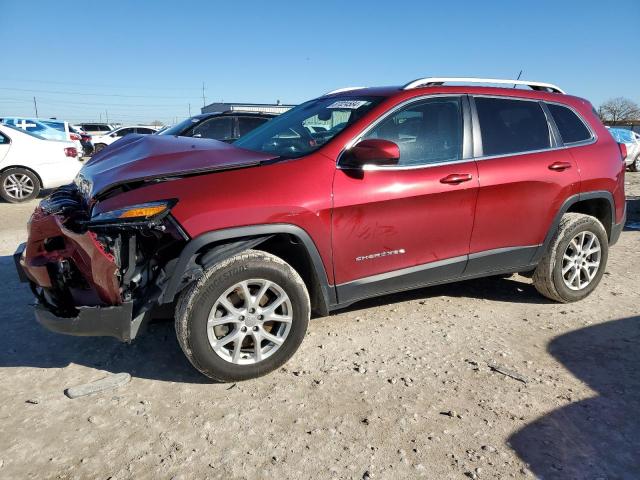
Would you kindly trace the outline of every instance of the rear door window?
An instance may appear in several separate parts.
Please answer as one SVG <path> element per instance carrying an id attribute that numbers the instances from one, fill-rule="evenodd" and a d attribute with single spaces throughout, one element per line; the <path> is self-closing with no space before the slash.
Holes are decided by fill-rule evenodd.
<path id="1" fill-rule="evenodd" d="M 592 134 L 581 119 L 569 108 L 560 105 L 548 103 L 547 106 L 555 122 L 564 144 L 569 144 L 588 140 L 592 138 Z"/>
<path id="2" fill-rule="evenodd" d="M 233 117 L 217 117 L 206 120 L 195 127 L 193 129 L 190 136 L 201 138 L 206 138 L 224 141 L 228 141 L 233 139 Z"/>
<path id="3" fill-rule="evenodd" d="M 257 117 L 238 117 L 239 127 L 239 136 L 242 136 L 248 133 L 264 123 L 269 120 L 267 118 Z"/>
<path id="4" fill-rule="evenodd" d="M 521 153 L 546 149 L 551 147 L 551 139 L 549 127 L 543 110 L 540 104 L 536 101 L 481 97 L 475 97 L 475 103 L 480 124 L 483 152 L 483 156 L 489 156 Z"/>
<path id="5" fill-rule="evenodd" d="M 134 128 L 124 128 L 116 132 L 116 137 L 123 137 L 130 134 L 134 133 Z"/>

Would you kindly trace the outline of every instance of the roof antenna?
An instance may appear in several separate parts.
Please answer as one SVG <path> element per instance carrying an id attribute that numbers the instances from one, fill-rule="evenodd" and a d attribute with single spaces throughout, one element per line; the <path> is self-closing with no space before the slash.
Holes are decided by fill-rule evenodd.
<path id="1" fill-rule="evenodd" d="M 516 80 L 520 80 L 523 70 L 520 70 L 520 71 L 516 79 Z M 515 83 L 513 87 L 514 89 L 516 88 L 516 84 Z"/>

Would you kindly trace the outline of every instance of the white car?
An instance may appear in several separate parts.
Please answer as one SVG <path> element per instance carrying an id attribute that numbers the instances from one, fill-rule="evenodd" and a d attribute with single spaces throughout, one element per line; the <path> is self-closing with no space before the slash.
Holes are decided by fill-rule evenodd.
<path id="1" fill-rule="evenodd" d="M 40 119 L 40 121 L 46 125 L 59 131 L 64 133 L 67 140 L 72 141 L 75 145 L 81 157 L 82 156 L 83 148 L 81 141 L 81 137 L 78 133 L 74 131 L 72 126 L 68 122 L 55 120 Z"/>
<path id="2" fill-rule="evenodd" d="M 94 145 L 94 153 L 96 153 L 117 140 L 127 135 L 135 133 L 138 134 L 155 134 L 159 127 L 151 126 L 129 126 L 125 127 L 121 127 L 114 130 L 105 135 L 91 137 Z"/>
<path id="3" fill-rule="evenodd" d="M 640 171 L 640 134 L 624 128 L 607 127 L 614 138 L 617 142 L 625 144 L 627 155 L 625 159 L 625 163 L 629 170 L 635 172 Z"/>
<path id="4" fill-rule="evenodd" d="M 7 117 L 2 119 L 2 123 L 4 123 L 38 135 L 49 140 L 66 140 L 74 143 L 79 152 L 82 152 L 81 137 L 76 133 L 72 131 L 68 122 L 51 119 L 47 119 L 23 117 Z"/>
<path id="5" fill-rule="evenodd" d="M 109 124 L 103 123 L 79 123 L 81 124 L 72 125 L 77 129 L 81 129 L 87 134 L 94 136 L 105 135 L 117 128 L 117 126 Z"/>
<path id="6" fill-rule="evenodd" d="M 40 136 L 9 125 L 0 124 L 0 196 L 11 204 L 26 201 L 36 197 L 41 189 L 48 189 L 58 187 L 72 182 L 82 166 L 74 143 L 68 141 L 48 140 Z"/>

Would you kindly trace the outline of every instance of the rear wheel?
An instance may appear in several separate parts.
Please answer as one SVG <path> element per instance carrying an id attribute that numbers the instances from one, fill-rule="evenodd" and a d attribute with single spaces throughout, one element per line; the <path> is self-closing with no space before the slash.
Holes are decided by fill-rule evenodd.
<path id="1" fill-rule="evenodd" d="M 594 290 L 600 281 L 605 270 L 608 257 L 608 239 L 607 234 L 601 222 L 592 216 L 576 213 L 567 213 L 562 217 L 559 228 L 534 273 L 533 278 L 534 285 L 541 294 L 553 300 L 564 303 L 576 301 L 586 297 Z"/>
<path id="2" fill-rule="evenodd" d="M 99 144 L 95 144 L 93 152 L 93 154 L 95 154 L 99 152 L 107 146 L 108 145 L 101 143 L 97 143 Z"/>
<path id="3" fill-rule="evenodd" d="M 176 331 L 179 342 L 188 359 L 203 374 L 217 381 L 240 381 L 264 375 L 283 365 L 295 352 L 304 338 L 310 315 L 310 301 L 304 282 L 293 268 L 281 259 L 265 252 L 249 250 L 210 268 L 201 279 L 186 290 L 180 297 L 176 310 Z"/>
<path id="4" fill-rule="evenodd" d="M 10 168 L 2 173 L 0 177 L 0 196 L 7 201 L 11 203 L 17 203 L 31 200 L 37 196 L 40 190 L 40 182 L 37 176 L 31 171 L 21 168 Z"/>

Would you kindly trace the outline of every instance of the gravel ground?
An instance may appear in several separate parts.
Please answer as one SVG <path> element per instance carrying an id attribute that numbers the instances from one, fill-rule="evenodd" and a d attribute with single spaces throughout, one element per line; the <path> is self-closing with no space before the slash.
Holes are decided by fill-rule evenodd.
<path id="1" fill-rule="evenodd" d="M 0 478 L 248 478 L 326 479 L 469 478 L 639 478 L 640 466 L 640 387 L 639 260 L 640 231 L 627 229 L 613 250 L 602 285 L 585 301 L 567 305 L 552 304 L 538 295 L 526 277 L 490 278 L 415 291 L 364 302 L 332 316 L 313 320 L 300 350 L 284 368 L 264 378 L 237 384 L 214 384 L 201 377 L 181 355 L 171 322 L 151 324 L 148 333 L 129 346 L 107 338 L 76 338 L 49 333 L 35 323 L 29 303 L 33 300 L 27 287 L 18 283 L 10 254 L 24 235 L 24 225 L 35 202 L 19 206 L 0 203 L 0 280 L 4 286 L 0 304 L 0 379 Z M 131 373 L 132 382 L 108 392 L 70 400 L 63 390 L 119 372 Z M 627 174 L 629 202 L 640 221 L 640 174 Z"/>

